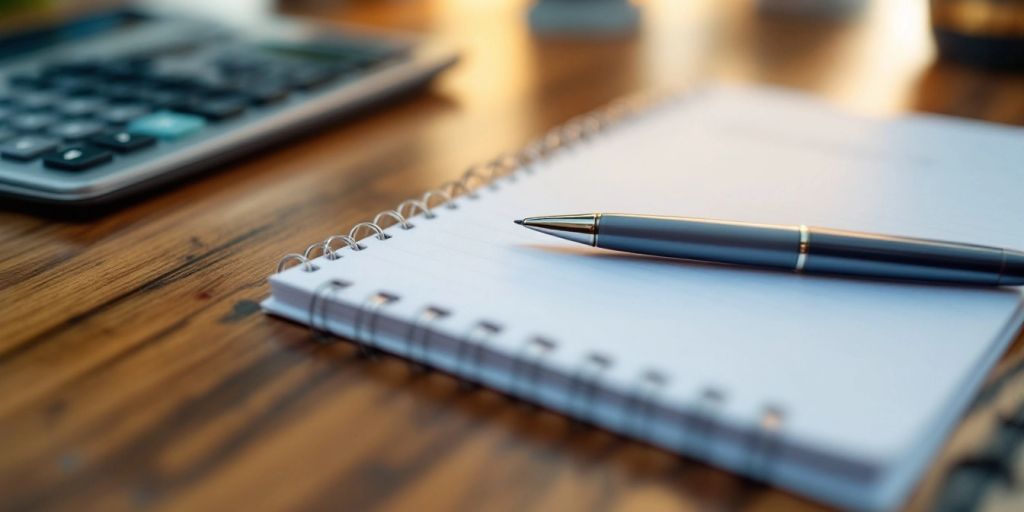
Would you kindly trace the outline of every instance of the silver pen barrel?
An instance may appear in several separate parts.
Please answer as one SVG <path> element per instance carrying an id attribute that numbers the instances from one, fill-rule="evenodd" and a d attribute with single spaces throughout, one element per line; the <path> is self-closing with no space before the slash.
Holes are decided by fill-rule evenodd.
<path id="1" fill-rule="evenodd" d="M 800 232 L 798 228 L 789 226 L 767 225 L 684 218 L 613 214 L 597 214 L 595 247 L 645 254 L 714 262 L 793 269 L 797 266 L 800 243 Z"/>
<path id="2" fill-rule="evenodd" d="M 597 247 L 635 253 L 704 261 L 785 269 L 805 272 L 993 286 L 1024 284 L 1024 252 L 984 246 L 798 226 L 772 225 L 675 217 L 617 214 L 585 214 L 534 218 L 517 221 L 532 229 Z"/>

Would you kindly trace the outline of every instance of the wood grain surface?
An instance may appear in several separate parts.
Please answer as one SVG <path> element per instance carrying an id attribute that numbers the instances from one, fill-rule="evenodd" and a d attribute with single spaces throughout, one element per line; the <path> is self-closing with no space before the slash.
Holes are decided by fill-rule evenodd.
<path id="1" fill-rule="evenodd" d="M 526 1 L 494 1 L 311 2 L 287 4 L 290 11 L 329 23 L 346 22 L 431 32 L 462 48 L 463 62 L 422 92 L 265 151 L 126 207 L 92 219 L 71 221 L 7 210 L 0 212 L 0 509 L 132 510 L 820 510 L 819 504 L 599 431 L 577 428 L 559 416 L 510 402 L 489 391 L 465 391 L 447 376 L 417 374 L 397 359 L 362 360 L 347 342 L 324 347 L 311 342 L 307 329 L 261 314 L 256 303 L 268 295 L 267 279 L 278 259 L 457 175 L 469 165 L 521 145 L 553 125 L 629 92 L 700 80 L 774 84 L 807 90 L 859 111 L 882 114 L 925 111 L 1024 125 L 1024 78 L 938 62 L 929 38 L 924 1 L 876 2 L 861 16 L 845 21 L 760 16 L 750 2 L 682 1 L 639 2 L 646 16 L 637 35 L 595 40 L 552 39 L 532 36 L 525 22 Z M 930 510 L 945 489 L 947 469 L 982 444 L 996 417 L 1014 404 L 1003 389 L 1008 381 L 1020 396 L 1024 344 L 1019 340 L 989 381 L 993 386 L 946 447 L 907 507 Z M 1010 510 L 1021 492 L 1006 488 L 981 501 L 981 507 Z"/>

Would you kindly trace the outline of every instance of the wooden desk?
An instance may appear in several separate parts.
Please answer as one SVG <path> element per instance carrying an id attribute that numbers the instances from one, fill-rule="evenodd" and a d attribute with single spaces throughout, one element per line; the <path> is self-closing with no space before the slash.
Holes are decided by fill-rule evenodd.
<path id="1" fill-rule="evenodd" d="M 356 2 L 308 10 L 327 19 L 437 32 L 465 49 L 464 61 L 424 93 L 253 157 L 118 212 L 88 222 L 59 222 L 13 212 L 0 215 L 0 508 L 232 510 L 241 509 L 671 510 L 675 509 L 814 510 L 819 505 L 601 432 L 575 430 L 562 418 L 509 403 L 490 392 L 466 392 L 443 376 L 417 377 L 399 360 L 361 361 L 347 343 L 324 348 L 310 343 L 306 329 L 260 314 L 256 303 L 268 294 L 266 279 L 279 258 L 458 174 L 470 164 L 522 144 L 545 129 L 627 92 L 699 78 L 778 84 L 810 90 L 862 110 L 885 113 L 916 110 L 1024 124 L 1024 78 L 934 63 L 922 2 L 882 2 L 860 19 L 847 23 L 758 18 L 745 3 L 660 1 L 643 3 L 648 18 L 636 37 L 592 42 L 539 40 L 524 25 L 525 2 Z M 979 413 L 966 423 L 915 496 L 911 508 L 927 509 L 946 467 L 992 419 Z M 1012 368 L 1021 358 L 1020 342 L 1000 368 Z"/>

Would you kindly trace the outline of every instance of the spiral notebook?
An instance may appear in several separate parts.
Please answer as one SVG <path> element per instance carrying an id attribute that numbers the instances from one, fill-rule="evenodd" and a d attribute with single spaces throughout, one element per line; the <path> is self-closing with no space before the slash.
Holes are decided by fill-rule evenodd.
<path id="1" fill-rule="evenodd" d="M 864 509 L 889 509 L 901 504 L 1022 322 L 1022 295 L 1016 289 L 985 289 L 837 278 L 619 254 L 559 240 L 515 226 L 512 219 L 533 215 L 603 211 L 673 215 L 783 224 L 800 224 L 1024 248 L 1024 148 L 1021 129 L 921 115 L 884 119 L 863 118 L 794 93 L 768 89 L 712 88 L 663 98 L 634 98 L 574 119 L 518 152 L 470 169 L 461 179 L 382 213 L 372 220 L 285 257 L 270 281 L 273 295 L 264 302 L 265 311 L 311 326 L 315 332 L 357 341 L 362 350 L 388 352 L 613 431 L 834 505 Z"/>

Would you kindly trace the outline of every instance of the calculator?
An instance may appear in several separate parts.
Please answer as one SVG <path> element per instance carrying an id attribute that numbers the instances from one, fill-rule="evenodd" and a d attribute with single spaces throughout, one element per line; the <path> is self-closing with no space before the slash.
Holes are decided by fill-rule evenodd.
<path id="1" fill-rule="evenodd" d="M 354 28 L 325 27 L 304 21 L 280 20 L 249 27 L 229 26 L 203 19 L 148 9 L 122 8 L 89 13 L 56 24 L 5 34 L 0 41 L 0 201 L 76 205 L 106 203 L 159 186 L 188 175 L 207 171 L 283 137 L 294 135 L 423 84 L 456 61 L 457 53 L 442 44 L 416 37 Z"/>

